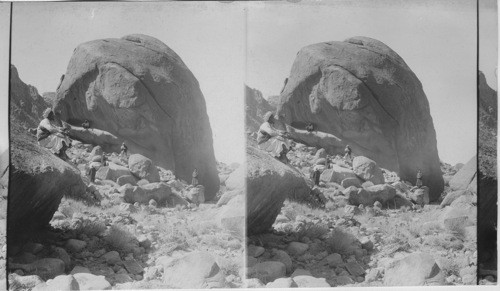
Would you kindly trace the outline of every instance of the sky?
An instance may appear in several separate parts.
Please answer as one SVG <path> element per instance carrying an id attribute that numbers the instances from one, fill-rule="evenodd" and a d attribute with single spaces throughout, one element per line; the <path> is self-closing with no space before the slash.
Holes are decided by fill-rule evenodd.
<path id="1" fill-rule="evenodd" d="M 327 41 L 340 41 L 353 36 L 367 36 L 384 42 L 401 56 L 421 81 L 428 100 L 437 135 L 438 152 L 441 160 L 451 164 L 467 162 L 476 152 L 476 12 L 475 1 L 467 0 L 376 1 L 360 0 L 314 1 L 287 2 L 207 3 L 179 2 L 159 3 L 32 3 L 14 3 L 12 47 L 12 63 L 16 66 L 23 81 L 36 87 L 40 92 L 55 91 L 60 77 L 65 71 L 74 48 L 81 43 L 100 38 L 117 38 L 134 33 L 146 34 L 157 38 L 176 51 L 198 80 L 207 104 L 207 110 L 213 133 L 216 160 L 226 162 L 242 162 L 244 158 L 244 136 L 243 83 L 263 92 L 264 96 L 277 95 L 289 73 L 297 52 L 306 45 Z M 485 74 L 490 86 L 497 90 L 495 70 L 497 65 L 496 53 L 498 44 L 496 25 L 497 11 L 494 1 L 481 1 L 481 23 L 480 68 Z M 0 3 L 0 61 L 5 62 L 7 37 L 9 3 Z M 7 99 L 0 97 L 0 150 L 7 148 L 6 119 Z M 7 64 L 0 72 L 0 89 L 5 93 L 8 74 Z"/>

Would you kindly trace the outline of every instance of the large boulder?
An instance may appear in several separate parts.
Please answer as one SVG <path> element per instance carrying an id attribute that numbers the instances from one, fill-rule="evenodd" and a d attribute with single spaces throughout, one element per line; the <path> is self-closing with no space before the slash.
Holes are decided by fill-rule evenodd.
<path id="1" fill-rule="evenodd" d="M 126 142 L 130 152 L 139 153 L 153 160 L 157 165 L 174 172 L 177 178 L 189 181 L 194 168 L 198 169 L 198 182 L 206 187 L 206 200 L 212 200 L 219 188 L 219 182 L 213 148 L 212 132 L 207 114 L 205 101 L 197 80 L 178 55 L 166 45 L 154 38 L 143 35 L 129 35 L 118 39 L 105 39 L 90 41 L 79 45 L 75 50 L 70 60 L 64 77 L 56 93 L 54 104 L 56 116 L 72 125 L 80 125 L 86 118 L 90 121 L 93 128 L 105 131 Z M 109 149 L 116 152 L 120 152 L 120 143 Z"/>
<path id="2" fill-rule="evenodd" d="M 466 163 L 452 178 L 449 183 L 451 190 L 468 190 L 474 193 L 477 193 L 477 160 L 476 156 L 475 156 Z"/>
<path id="3" fill-rule="evenodd" d="M 324 148 L 330 154 L 337 154 L 342 151 L 346 144 L 350 145 L 355 156 L 362 155 L 374 160 L 382 167 L 399 173 L 400 179 L 413 181 L 419 168 L 425 174 L 426 184 L 430 189 L 431 201 L 437 200 L 443 190 L 444 186 L 437 149 L 436 135 L 429 107 L 429 103 L 419 80 L 400 56 L 386 45 L 377 40 L 365 37 L 355 37 L 340 41 L 334 41 L 314 44 L 304 47 L 298 52 L 286 85 L 280 97 L 277 113 L 284 123 L 302 130 L 308 122 L 314 123 L 319 134 L 307 133 L 318 137 L 309 139 L 309 145 Z"/>
<path id="4" fill-rule="evenodd" d="M 385 182 L 382 170 L 378 167 L 376 162 L 366 157 L 362 156 L 356 156 L 353 160 L 352 164 L 354 173 L 363 180 L 372 182 L 375 185 L 382 184 Z"/>
<path id="5" fill-rule="evenodd" d="M 129 157 L 128 162 L 128 166 L 133 175 L 139 179 L 145 179 L 151 182 L 160 182 L 160 178 L 158 170 L 151 160 L 144 156 L 140 154 L 134 154 Z"/>
<path id="6" fill-rule="evenodd" d="M 86 188 L 82 180 L 79 170 L 55 156 L 48 150 L 39 146 L 33 137 L 29 135 L 16 124 L 11 123 L 10 146 L 11 153 L 8 213 L 9 213 L 8 226 L 8 239 L 13 240 L 19 235 L 28 233 L 47 225 L 56 211 L 63 196 L 78 197 L 84 197 Z"/>
<path id="7" fill-rule="evenodd" d="M 283 205 L 284 200 L 288 197 L 298 198 L 309 194 L 310 189 L 299 172 L 275 159 L 266 152 L 253 147 L 247 146 L 247 167 L 246 165 L 247 178 L 247 234 L 257 234 L 267 231 L 273 224 Z"/>

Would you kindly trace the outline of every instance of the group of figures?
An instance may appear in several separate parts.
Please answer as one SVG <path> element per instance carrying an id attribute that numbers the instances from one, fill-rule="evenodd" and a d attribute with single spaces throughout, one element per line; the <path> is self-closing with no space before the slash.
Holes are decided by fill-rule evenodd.
<path id="1" fill-rule="evenodd" d="M 257 141 L 259 148 L 266 151 L 271 155 L 283 163 L 288 164 L 290 160 L 287 158 L 287 154 L 291 149 L 291 137 L 288 131 L 278 129 L 276 126 L 276 116 L 271 112 L 267 112 L 264 116 L 264 120 L 257 133 Z M 325 165 L 321 164 L 316 165 L 312 168 L 310 177 L 314 182 L 317 187 L 320 181 L 321 174 L 325 169 L 330 168 L 331 161 L 327 158 Z M 352 153 L 352 148 L 347 144 L 344 150 L 343 160 L 348 165 L 352 165 L 353 158 Z M 423 180 L 422 182 L 423 175 L 420 169 L 418 168 L 415 187 L 419 188 L 423 186 Z M 306 129 L 309 133 L 315 130 L 314 126 L 311 122 L 306 125 Z"/>
<path id="2" fill-rule="evenodd" d="M 56 121 L 54 112 L 51 108 L 47 108 L 44 112 L 42 121 L 39 124 L 36 130 L 36 137 L 39 145 L 48 149 L 55 155 L 66 161 L 69 159 L 66 153 L 66 150 L 71 147 L 71 140 L 69 136 L 70 125 L 63 123 L 63 126 L 59 126 Z M 97 170 L 94 164 L 91 162 L 88 167 L 87 174 L 91 182 L 94 182 Z M 124 141 L 121 145 L 119 157 L 127 160 L 129 156 L 128 147 Z M 192 179 L 191 183 L 194 187 L 198 185 L 198 170 L 195 168 L 192 174 Z M 89 120 L 86 120 L 82 123 L 82 127 L 87 130 L 91 129 Z M 106 159 L 105 155 L 101 155 L 100 166 L 106 166 Z M 286 152 L 284 156 L 286 159 Z"/>

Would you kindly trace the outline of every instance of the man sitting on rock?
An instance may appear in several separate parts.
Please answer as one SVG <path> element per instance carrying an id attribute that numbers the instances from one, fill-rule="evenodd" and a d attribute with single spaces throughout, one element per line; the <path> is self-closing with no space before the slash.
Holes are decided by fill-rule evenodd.
<path id="1" fill-rule="evenodd" d="M 285 139 L 288 135 L 288 133 L 284 131 L 279 130 L 274 127 L 275 121 L 274 116 L 272 112 L 267 112 L 264 117 L 265 122 L 261 125 L 258 132 L 257 141 L 259 145 L 259 148 L 268 152 L 276 158 L 279 159 L 281 153 L 285 147 L 288 151 L 290 148 L 289 141 Z"/>
<path id="2" fill-rule="evenodd" d="M 287 153 L 291 150 L 284 145 L 286 144 L 282 144 L 282 150 L 279 155 L 278 160 L 279 160 L 284 163 L 287 164 L 289 163 L 289 158 L 288 160 Z"/>
<path id="3" fill-rule="evenodd" d="M 67 160 L 66 150 L 70 145 L 71 141 L 67 135 L 66 136 L 67 132 L 65 128 L 57 126 L 55 123 L 55 119 L 54 114 L 51 108 L 47 108 L 43 114 L 44 119 L 40 123 L 37 129 L 37 134 L 36 134 L 39 145 L 48 149 L 54 154 L 64 160 Z"/>
<path id="4" fill-rule="evenodd" d="M 312 123 L 308 123 L 306 126 L 306 130 L 309 132 L 313 132 L 314 130 L 314 125 Z"/>
<path id="5" fill-rule="evenodd" d="M 87 119 L 82 123 L 82 127 L 85 129 L 89 129 L 90 127 L 90 123 Z"/>

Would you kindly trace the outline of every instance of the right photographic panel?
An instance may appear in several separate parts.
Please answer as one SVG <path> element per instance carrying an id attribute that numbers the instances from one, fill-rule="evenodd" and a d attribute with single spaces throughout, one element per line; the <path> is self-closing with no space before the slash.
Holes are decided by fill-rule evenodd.
<path id="1" fill-rule="evenodd" d="M 300 287 L 461 285 L 496 284 L 496 209 L 497 47 L 497 7 L 495 1 L 393 1 L 301 1 L 248 3 L 247 10 L 245 103 L 247 147 L 247 287 Z M 477 22 L 484 14 L 488 20 Z M 478 200 L 478 187 L 482 191 Z"/>

